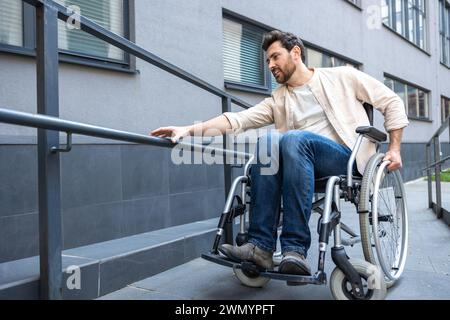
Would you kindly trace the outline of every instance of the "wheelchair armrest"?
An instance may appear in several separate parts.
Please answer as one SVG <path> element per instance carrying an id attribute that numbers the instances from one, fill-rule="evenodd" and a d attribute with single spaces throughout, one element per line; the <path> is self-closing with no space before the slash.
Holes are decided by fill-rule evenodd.
<path id="1" fill-rule="evenodd" d="M 379 130 L 372 126 L 361 126 L 356 128 L 356 133 L 362 134 L 367 137 L 375 140 L 379 142 L 383 142 L 387 140 L 387 135 Z"/>

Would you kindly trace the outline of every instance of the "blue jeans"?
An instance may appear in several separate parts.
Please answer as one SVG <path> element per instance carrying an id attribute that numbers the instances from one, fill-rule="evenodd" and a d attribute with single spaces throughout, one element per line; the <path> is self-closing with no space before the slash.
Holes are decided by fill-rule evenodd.
<path id="1" fill-rule="evenodd" d="M 310 218 L 314 191 L 314 180 L 326 176 L 346 174 L 347 163 L 351 153 L 350 149 L 327 138 L 307 131 L 293 130 L 283 134 L 275 133 L 263 137 L 258 140 L 256 162 L 251 169 L 251 218 L 248 232 L 249 242 L 266 251 L 275 251 L 279 218 L 280 199 L 283 198 L 283 222 L 280 240 L 282 253 L 295 251 L 306 256 L 311 243 L 311 237 L 308 223 Z M 279 154 L 278 171 L 273 174 L 267 174 L 267 169 L 271 164 L 261 160 L 259 154 L 263 142 L 268 144 L 266 155 Z"/>

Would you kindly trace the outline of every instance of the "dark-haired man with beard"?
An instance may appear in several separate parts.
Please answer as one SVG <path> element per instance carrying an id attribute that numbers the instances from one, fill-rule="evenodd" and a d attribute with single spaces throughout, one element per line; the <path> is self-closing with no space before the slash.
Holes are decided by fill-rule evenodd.
<path id="1" fill-rule="evenodd" d="M 277 145 L 279 152 L 279 170 L 273 174 L 262 174 L 263 164 L 258 159 L 251 169 L 251 204 L 252 216 L 248 232 L 248 243 L 241 246 L 222 245 L 219 250 L 234 261 L 251 261 L 265 269 L 273 269 L 273 253 L 276 247 L 280 200 L 283 199 L 283 223 L 280 241 L 283 257 L 278 270 L 283 273 L 306 275 L 312 274 L 306 258 L 311 241 L 309 221 L 314 190 L 314 180 L 321 177 L 346 174 L 346 166 L 357 137 L 356 127 L 370 125 L 363 103 L 369 103 L 383 114 L 385 129 L 389 132 L 390 142 L 384 160 L 390 160 L 389 170 L 396 170 L 402 166 L 400 151 L 402 131 L 409 124 L 402 100 L 391 90 L 374 78 L 351 67 L 323 68 L 308 68 L 305 64 L 305 48 L 300 38 L 290 33 L 275 30 L 266 34 L 262 46 L 266 53 L 268 66 L 280 86 L 267 98 L 252 108 L 236 113 L 228 112 L 203 123 L 182 127 L 163 127 L 150 132 L 154 136 L 171 137 L 174 142 L 180 138 L 198 132 L 207 133 L 211 128 L 224 135 L 229 129 L 235 133 L 274 124 L 279 133 L 268 135 L 259 139 L 257 149 L 262 142 Z M 376 152 L 375 145 L 365 138 L 355 159 L 354 174 L 361 174 L 371 156 Z"/>

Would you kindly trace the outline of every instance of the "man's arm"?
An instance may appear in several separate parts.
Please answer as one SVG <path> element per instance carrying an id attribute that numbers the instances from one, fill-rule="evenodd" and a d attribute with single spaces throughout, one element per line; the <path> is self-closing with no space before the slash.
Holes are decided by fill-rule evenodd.
<path id="1" fill-rule="evenodd" d="M 374 108 L 382 113 L 384 117 L 384 127 L 389 133 L 389 137 L 390 141 L 388 150 L 383 160 L 390 160 L 392 163 L 388 166 L 388 170 L 392 171 L 401 167 L 402 165 L 400 150 L 403 128 L 405 128 L 409 123 L 406 113 L 406 110 L 403 102 L 398 95 L 378 80 L 358 70 L 349 67 L 350 72 L 354 77 L 354 83 L 356 90 L 356 96 L 359 101 L 370 103 Z"/>
<path id="2" fill-rule="evenodd" d="M 221 135 L 225 134 L 227 130 L 231 129 L 231 125 L 227 117 L 222 114 L 214 118 L 207 121 L 195 124 L 191 126 L 189 131 L 190 135 L 195 135 L 212 136 Z"/>
<path id="3" fill-rule="evenodd" d="M 347 68 L 348 73 L 353 80 L 353 85 L 355 89 L 356 98 L 363 103 L 366 102 L 372 105 L 374 108 L 382 113 L 384 117 L 384 126 L 387 132 L 406 127 L 409 123 L 404 103 L 400 97 L 393 91 L 381 82 L 380 81 L 365 73 L 350 67 Z"/>
<path id="4" fill-rule="evenodd" d="M 393 171 L 402 167 L 401 153 L 401 143 L 403 128 L 400 129 L 398 129 L 389 131 L 389 144 L 388 151 L 387 151 L 383 160 L 390 160 L 391 164 L 387 167 L 389 171 Z"/>
<path id="5" fill-rule="evenodd" d="M 190 126 L 184 126 L 178 127 L 174 126 L 166 127 L 161 127 L 152 131 L 150 135 L 161 137 L 171 137 L 172 142 L 176 142 L 181 138 L 188 135 L 203 136 L 216 136 L 225 134 L 230 129 L 235 133 L 252 128 L 256 128 L 273 123 L 273 113 L 272 108 L 273 98 L 267 98 L 255 106 L 240 112 L 225 112 L 219 116 L 205 122 L 198 123 Z"/>
<path id="6" fill-rule="evenodd" d="M 173 143 L 177 142 L 181 138 L 190 135 L 213 136 L 225 134 L 228 129 L 231 129 L 231 125 L 228 119 L 223 115 L 214 118 L 207 121 L 188 126 L 177 126 L 161 127 L 152 131 L 150 135 L 161 137 L 170 137 Z"/>

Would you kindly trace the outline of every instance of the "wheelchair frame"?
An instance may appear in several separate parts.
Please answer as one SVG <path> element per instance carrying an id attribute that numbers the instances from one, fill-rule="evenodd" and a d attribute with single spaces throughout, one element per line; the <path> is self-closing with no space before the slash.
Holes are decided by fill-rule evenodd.
<path id="1" fill-rule="evenodd" d="M 246 202 L 247 187 L 250 181 L 249 173 L 251 164 L 255 156 L 250 157 L 244 168 L 244 175 L 235 178 L 230 189 L 223 212 L 220 218 L 216 235 L 211 252 L 206 254 L 202 254 L 202 258 L 215 263 L 235 269 L 240 269 L 247 275 L 251 277 L 262 277 L 286 281 L 288 285 L 311 284 L 327 284 L 327 276 L 324 270 L 326 253 L 331 233 L 334 232 L 334 244 L 331 249 L 331 256 L 334 263 L 344 274 L 347 280 L 351 285 L 351 294 L 355 299 L 364 299 L 364 290 L 361 276 L 350 262 L 343 245 L 352 245 L 361 241 L 357 234 L 341 221 L 341 209 L 340 202 L 342 198 L 355 204 L 358 214 L 359 189 L 363 177 L 353 177 L 352 172 L 353 166 L 363 138 L 367 138 L 377 144 L 377 153 L 381 142 L 387 139 L 386 134 L 371 126 L 357 127 L 356 131 L 359 135 L 347 164 L 347 175 L 326 177 L 325 196 L 312 203 L 312 210 L 321 214 L 318 225 L 319 241 L 319 255 L 317 271 L 311 276 L 284 274 L 274 271 L 264 270 L 250 262 L 235 262 L 219 254 L 218 248 L 227 224 L 232 224 L 236 217 L 240 215 L 240 230 L 236 238 L 236 242 L 239 246 L 246 242 L 245 220 Z M 345 232 L 351 236 L 350 242 L 343 242 L 341 231 Z M 235 194 L 239 184 L 243 185 L 241 197 Z M 233 202 L 237 198 L 237 206 L 232 208 Z M 324 204 L 323 210 L 319 207 Z"/>

